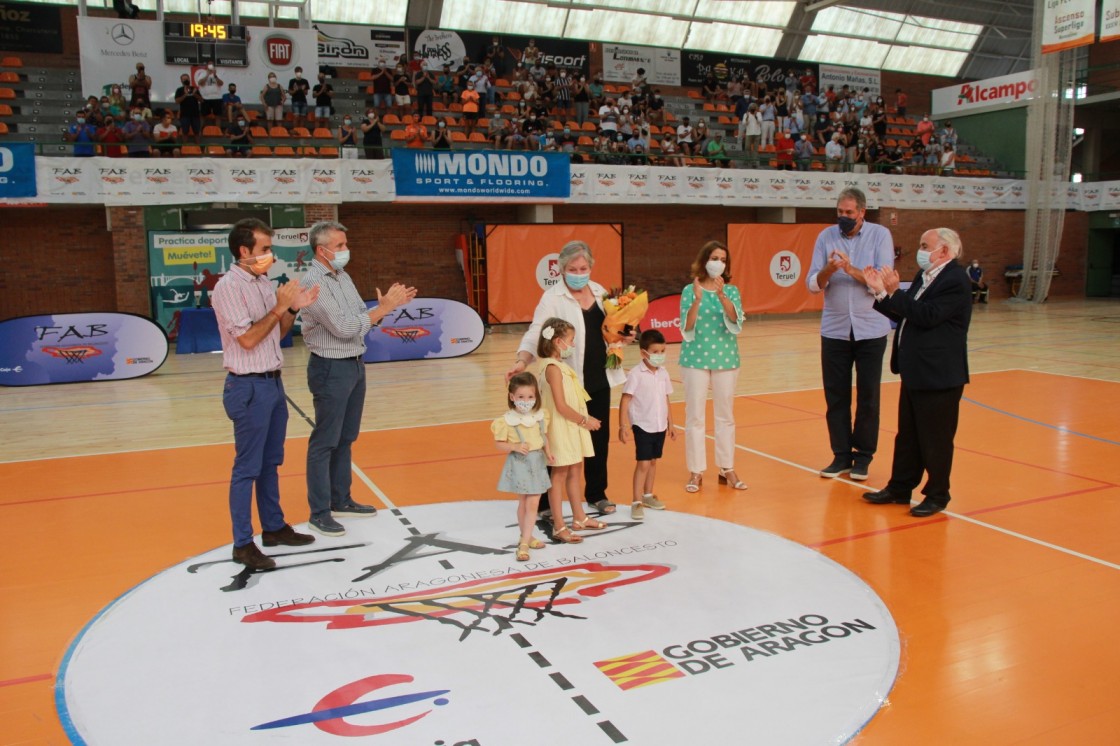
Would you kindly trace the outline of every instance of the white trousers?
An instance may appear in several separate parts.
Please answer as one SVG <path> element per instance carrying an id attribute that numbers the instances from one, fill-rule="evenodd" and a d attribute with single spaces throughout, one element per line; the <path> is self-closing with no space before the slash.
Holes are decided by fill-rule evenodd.
<path id="1" fill-rule="evenodd" d="M 774 120 L 762 120 L 761 142 L 761 146 L 765 147 L 769 145 L 774 145 L 776 124 Z"/>
<path id="2" fill-rule="evenodd" d="M 735 445 L 734 394 L 740 369 L 722 370 L 711 370 L 682 367 L 681 372 L 685 390 L 686 405 L 685 422 L 685 439 L 686 461 L 689 473 L 703 473 L 706 469 L 706 404 L 709 388 L 712 392 L 714 415 L 715 460 L 718 468 L 734 469 Z"/>

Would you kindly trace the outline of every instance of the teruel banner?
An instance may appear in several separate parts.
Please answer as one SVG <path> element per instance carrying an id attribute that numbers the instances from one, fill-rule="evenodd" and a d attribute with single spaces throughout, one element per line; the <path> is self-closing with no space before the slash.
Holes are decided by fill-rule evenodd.
<path id="1" fill-rule="evenodd" d="M 1096 0 L 1046 0 L 1043 13 L 1042 46 L 1042 53 L 1050 53 L 1090 44 L 1094 42 L 1096 23 Z"/>
<path id="2" fill-rule="evenodd" d="M 394 148 L 392 154 L 397 199 L 412 200 L 453 199 L 460 201 L 530 201 L 535 202 L 566 199 L 570 194 L 570 160 L 566 153 L 489 151 L 440 151 L 405 148 Z"/>
<path id="3" fill-rule="evenodd" d="M 0 321 L 0 386 L 19 386 L 129 379 L 147 375 L 160 367 L 168 355 L 168 340 L 162 329 L 152 321 L 139 315 L 107 312 L 26 316 Z"/>
<path id="4" fill-rule="evenodd" d="M 787 225 L 783 224 L 729 224 L 727 228 L 731 263 L 732 283 L 740 287 L 744 313 L 795 313 L 820 310 L 823 306 L 823 295 L 808 292 L 806 274 L 810 268 L 814 244 L 820 232 L 829 226 L 824 224 Z"/>
<path id="5" fill-rule="evenodd" d="M 1042 95 L 1041 80 L 1036 69 L 969 83 L 961 83 L 933 90 L 931 94 L 931 113 L 934 118 L 957 116 L 997 108 L 1008 108 L 1025 105 L 1032 99 Z"/>
<path id="6" fill-rule="evenodd" d="M 87 94 L 108 90 L 109 84 L 120 84 L 129 98 L 128 78 L 134 74 L 136 63 L 143 63 L 153 85 L 150 99 L 154 102 L 172 102 L 182 73 L 189 73 L 197 85 L 205 75 L 205 66 L 169 63 L 164 38 L 164 26 L 162 22 L 79 16 L 78 21 L 82 90 Z M 318 33 L 314 30 L 261 27 L 248 28 L 248 38 L 244 52 L 245 66 L 217 66 L 217 73 L 222 82 L 222 93 L 232 83 L 237 85 L 239 95 L 246 104 L 257 103 L 260 90 L 265 86 L 269 72 L 275 72 L 281 84 L 286 86 L 296 67 L 301 66 L 308 77 L 313 77 L 318 63 Z"/>
<path id="7" fill-rule="evenodd" d="M 519 323 L 531 321 L 543 293 L 562 282 L 558 259 L 559 250 L 570 241 L 581 240 L 588 244 L 595 259 L 591 279 L 608 289 L 622 286 L 622 226 L 615 224 L 541 224 L 537 225 L 488 225 L 486 239 L 487 273 L 487 296 L 491 323 Z"/>
<path id="8" fill-rule="evenodd" d="M 407 53 L 407 41 L 404 29 L 385 28 L 366 26 L 317 23 L 313 27 L 318 33 L 318 58 L 319 64 L 337 67 L 369 68 L 376 67 L 381 61 L 393 66 L 401 56 Z"/>
<path id="9" fill-rule="evenodd" d="M 484 324 L 478 313 L 464 303 L 444 298 L 416 298 L 404 306 L 397 308 L 376 327 L 370 329 L 365 338 L 367 349 L 362 359 L 366 363 L 393 362 L 397 361 L 460 357 L 471 353 L 481 345 L 485 334 Z M 377 301 L 367 301 L 367 308 L 377 307 Z"/>
<path id="10" fill-rule="evenodd" d="M 35 147 L 34 143 L 13 143 L 0 146 L 0 198 L 17 198 L 36 197 L 38 193 L 37 182 Z"/>

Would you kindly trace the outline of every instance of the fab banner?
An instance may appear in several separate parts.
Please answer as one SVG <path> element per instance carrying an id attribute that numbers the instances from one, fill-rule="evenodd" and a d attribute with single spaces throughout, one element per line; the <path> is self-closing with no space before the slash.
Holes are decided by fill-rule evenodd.
<path id="1" fill-rule="evenodd" d="M 562 281 L 558 264 L 558 253 L 565 244 L 574 240 L 585 241 L 590 247 L 595 260 L 591 275 L 593 281 L 608 288 L 622 285 L 622 226 L 615 224 L 551 224 L 547 225 L 504 225 L 490 226 L 486 235 L 487 287 L 490 323 L 521 323 L 530 321 L 543 293 Z"/>
<path id="2" fill-rule="evenodd" d="M 823 296 L 809 292 L 805 280 L 811 263 L 813 248 L 818 234 L 829 225 L 819 224 L 791 225 L 761 224 L 728 224 L 728 246 L 730 251 L 732 283 L 740 288 L 744 313 L 795 313 L 820 310 L 823 306 Z"/>
<path id="3" fill-rule="evenodd" d="M 20 386 L 130 379 L 149 374 L 163 365 L 168 353 L 168 340 L 162 329 L 150 320 L 139 315 L 107 312 L 27 316 L 0 321 L 0 386 Z"/>
<path id="4" fill-rule="evenodd" d="M 149 238 L 150 292 L 153 317 L 172 339 L 178 337 L 180 313 L 183 309 L 210 306 L 209 296 L 220 278 L 231 269 L 234 261 L 228 246 L 228 231 L 204 231 L 182 232 L 150 231 Z M 309 268 L 314 255 L 309 243 L 309 228 L 276 229 L 273 239 L 273 253 L 276 259 L 268 274 L 271 281 L 278 286 L 292 280 L 298 281 Z"/>
<path id="5" fill-rule="evenodd" d="M 408 304 L 396 309 L 378 326 L 370 329 L 365 338 L 367 348 L 362 362 L 371 363 L 458 357 L 469 354 L 480 346 L 485 336 L 485 329 L 481 318 L 476 311 L 461 302 L 440 298 L 415 298 Z M 377 301 L 366 301 L 367 308 L 377 307 Z"/>

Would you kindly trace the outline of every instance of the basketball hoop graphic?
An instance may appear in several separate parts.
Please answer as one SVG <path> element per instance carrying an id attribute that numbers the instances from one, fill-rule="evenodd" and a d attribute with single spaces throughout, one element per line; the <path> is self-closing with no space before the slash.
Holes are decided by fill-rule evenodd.
<path id="1" fill-rule="evenodd" d="M 405 343 L 414 343 L 419 339 L 423 337 L 430 336 L 431 332 L 427 328 L 421 327 L 395 327 L 391 328 L 385 328 L 380 331 L 395 338 Z"/>
<path id="2" fill-rule="evenodd" d="M 82 364 L 87 357 L 94 357 L 102 354 L 101 350 L 95 347 L 84 345 L 60 347 L 55 346 L 43 347 L 41 351 L 53 357 L 64 359 L 67 364 Z"/>

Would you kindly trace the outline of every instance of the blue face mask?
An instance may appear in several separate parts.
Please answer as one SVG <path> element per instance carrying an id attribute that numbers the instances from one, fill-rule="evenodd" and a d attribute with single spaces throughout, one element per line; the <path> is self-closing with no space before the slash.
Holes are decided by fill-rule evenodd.
<path id="1" fill-rule="evenodd" d="M 580 290 L 587 286 L 590 280 L 590 274 L 581 274 L 565 273 L 565 282 L 571 290 Z"/>
<path id="2" fill-rule="evenodd" d="M 919 249 L 916 255 L 916 259 L 917 263 L 922 270 L 925 271 L 929 269 L 931 262 L 930 257 L 932 252 L 927 250 Z"/>
<path id="3" fill-rule="evenodd" d="M 334 253 L 334 257 L 330 262 L 331 266 L 337 271 L 342 270 L 348 263 L 350 259 L 350 251 L 348 250 L 340 250 Z"/>

